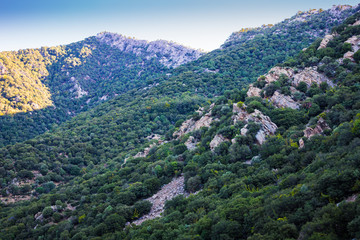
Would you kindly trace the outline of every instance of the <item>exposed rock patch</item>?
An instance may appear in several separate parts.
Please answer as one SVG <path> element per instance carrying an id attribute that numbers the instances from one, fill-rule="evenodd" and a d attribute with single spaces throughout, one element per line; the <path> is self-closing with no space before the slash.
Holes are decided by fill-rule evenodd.
<path id="1" fill-rule="evenodd" d="M 294 70 L 290 68 L 277 67 L 273 67 L 273 68 L 269 70 L 269 71 L 265 76 L 265 80 L 268 84 L 269 83 L 277 81 L 282 74 L 288 77 L 288 78 L 292 78 L 294 74 Z M 260 79 L 259 77 L 258 82 Z"/>
<path id="2" fill-rule="evenodd" d="M 186 134 L 199 129 L 202 127 L 210 127 L 210 125 L 214 120 L 211 115 L 211 109 L 212 109 L 214 105 L 213 103 L 210 107 L 210 111 L 204 115 L 198 120 L 196 121 L 192 118 L 187 120 L 180 126 L 179 130 L 173 133 L 173 136 L 178 138 Z M 198 111 L 200 111 L 202 114 L 203 109 L 200 108 Z"/>
<path id="3" fill-rule="evenodd" d="M 88 95 L 88 92 L 82 89 L 79 83 L 75 78 L 76 77 L 71 77 L 70 80 L 72 82 L 74 82 L 74 85 L 72 89 L 70 90 L 75 93 L 75 98 L 81 98 L 83 96 Z"/>
<path id="4" fill-rule="evenodd" d="M 308 138 L 312 138 L 310 137 L 317 135 L 322 134 L 325 130 L 330 129 L 330 128 L 324 119 L 320 117 L 315 128 L 307 127 L 304 131 L 304 136 Z"/>
<path id="5" fill-rule="evenodd" d="M 198 143 L 193 136 L 190 136 L 186 142 L 184 143 L 188 150 L 192 150 L 196 148 L 197 143 Z"/>
<path id="6" fill-rule="evenodd" d="M 184 183 L 184 176 L 179 176 L 181 177 L 175 178 L 169 183 L 163 186 L 160 191 L 159 191 L 151 197 L 145 200 L 149 201 L 153 204 L 149 214 L 145 215 L 138 219 L 133 222 L 132 223 L 136 225 L 140 225 L 142 223 L 147 220 L 153 219 L 161 216 L 161 214 L 164 210 L 165 204 L 166 201 L 170 200 L 179 195 L 183 195 L 185 194 Z"/>
<path id="7" fill-rule="evenodd" d="M 344 42 L 349 43 L 353 46 L 352 47 L 353 52 L 355 52 L 359 50 L 360 48 L 360 36 L 353 36 Z"/>
<path id="8" fill-rule="evenodd" d="M 273 95 L 269 100 L 277 107 L 282 108 L 286 108 L 299 109 L 300 105 L 300 104 L 295 101 L 289 96 L 284 95 L 280 93 L 277 91 L 275 91 Z"/>
<path id="9" fill-rule="evenodd" d="M 247 92 L 247 96 L 250 97 L 260 97 L 260 95 L 261 89 L 256 87 L 253 87 L 252 83 L 251 85 L 250 83 L 249 88 Z"/>
<path id="10" fill-rule="evenodd" d="M 213 150 L 223 142 L 226 141 L 230 141 L 230 140 L 224 137 L 220 134 L 217 134 L 212 140 L 209 145 L 211 150 L 213 151 Z"/>
<path id="11" fill-rule="evenodd" d="M 244 108 L 239 108 L 235 103 L 233 106 L 233 112 L 237 114 L 232 117 L 234 124 L 239 121 L 242 121 L 246 123 L 246 125 L 241 129 L 241 135 L 246 135 L 248 131 L 247 126 L 247 122 L 248 124 L 251 121 L 260 124 L 261 128 L 260 129 L 257 133 L 255 137 L 257 140 L 258 144 L 263 144 L 265 140 L 267 135 L 274 135 L 277 129 L 278 128 L 276 124 L 271 121 L 270 117 L 269 117 L 265 115 L 260 111 L 256 109 L 255 110 L 254 112 L 250 114 L 245 111 Z"/>
<path id="12" fill-rule="evenodd" d="M 132 53 L 138 56 L 142 55 L 146 57 L 147 60 L 154 58 L 158 59 L 160 63 L 167 67 L 176 67 L 185 63 L 196 60 L 205 53 L 203 52 L 185 47 L 181 45 L 163 40 L 160 40 L 149 42 L 145 40 L 139 40 L 131 38 L 126 37 L 118 34 L 103 32 L 104 33 L 99 33 L 96 37 L 99 41 L 111 46 L 115 47 L 124 52 Z"/>
<path id="13" fill-rule="evenodd" d="M 318 46 L 318 50 L 321 49 L 326 48 L 328 43 L 334 38 L 334 35 L 326 35 L 321 42 L 319 48 Z"/>
<path id="14" fill-rule="evenodd" d="M 309 67 L 304 69 L 298 73 L 294 75 L 294 79 L 292 82 L 292 83 L 294 86 L 298 86 L 300 82 L 305 82 L 309 88 L 313 83 L 315 83 L 319 85 L 323 82 L 327 82 L 330 87 L 334 87 L 335 86 L 333 82 L 328 78 L 324 75 L 318 72 L 316 67 Z"/>

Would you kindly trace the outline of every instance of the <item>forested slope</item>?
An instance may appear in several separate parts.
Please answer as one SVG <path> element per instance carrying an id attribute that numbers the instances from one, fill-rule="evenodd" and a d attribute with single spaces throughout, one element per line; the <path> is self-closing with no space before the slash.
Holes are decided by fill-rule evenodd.
<path id="1" fill-rule="evenodd" d="M 223 94 L 225 90 L 240 89 L 256 79 L 258 75 L 263 74 L 274 65 L 283 61 L 311 43 L 318 37 L 323 37 L 331 27 L 336 26 L 358 9 L 347 6 L 338 6 L 328 10 L 299 13 L 293 17 L 273 26 L 269 26 L 256 29 L 248 29 L 240 33 L 234 33 L 222 47 L 202 57 L 197 61 L 178 67 L 181 64 L 197 59 L 202 53 L 163 41 L 148 42 L 140 40 L 129 39 L 123 36 L 109 33 L 103 33 L 80 42 L 64 46 L 0 53 L 1 84 L 0 111 L 5 116 L 0 116 L 0 123 L 2 130 L 0 136 L 0 146 L 23 141 L 34 137 L 71 118 L 80 112 L 84 112 L 101 102 L 133 89 L 150 88 L 156 83 L 167 81 L 168 88 L 163 88 L 163 92 L 182 93 L 188 91 L 211 98 Z M 173 71 L 167 67 L 177 67 Z"/>
<path id="2" fill-rule="evenodd" d="M 129 38 L 119 35 L 104 32 L 79 42 L 63 46 L 37 49 L 30 49 L 13 52 L 0 52 L 0 93 L 0 124 L 2 129 L 0 139 L 0 146 L 22 141 L 32 138 L 50 129 L 53 124 L 60 124 L 81 112 L 87 111 L 98 104 L 133 89 L 148 87 L 157 76 L 169 72 L 170 68 L 196 59 L 204 53 L 165 41 L 150 42 Z M 118 48 L 121 43 L 127 48 Z M 112 44 L 116 40 L 117 45 Z"/>
<path id="3" fill-rule="evenodd" d="M 239 90 L 233 86 L 236 82 L 232 77 L 220 72 L 212 79 L 213 73 L 203 71 L 193 63 L 175 69 L 172 76 L 161 76 L 150 89 L 134 89 L 79 115 L 47 133 L 25 142 L 0 148 L 2 199 L 10 201 L 19 196 L 32 196 L 32 200 L 8 204 L 2 203 L 0 211 L 0 237 L 7 239 L 244 239 L 345 239 L 359 238 L 359 165 L 360 119 L 359 56 L 360 14 L 357 13 L 332 30 L 329 41 L 318 40 L 291 59 L 272 69 L 258 74 L 254 83 L 245 89 Z M 162 185 L 183 173 L 184 179 L 187 192 L 198 194 L 187 197 L 179 196 L 167 202 L 163 216 L 136 226 L 132 225 L 125 227 L 125 223 L 134 221 L 148 212 L 152 205 L 145 199 L 158 191 Z M 222 94 L 210 102 L 209 97 Z"/>

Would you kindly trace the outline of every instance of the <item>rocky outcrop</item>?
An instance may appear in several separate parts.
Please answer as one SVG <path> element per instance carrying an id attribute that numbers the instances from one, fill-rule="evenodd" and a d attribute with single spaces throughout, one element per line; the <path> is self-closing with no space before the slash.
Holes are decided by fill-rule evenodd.
<path id="1" fill-rule="evenodd" d="M 272 82 L 277 81 L 282 74 L 288 77 L 288 78 L 292 78 L 294 74 L 294 70 L 290 68 L 278 67 L 273 67 L 273 68 L 269 70 L 269 71 L 265 76 L 265 80 L 267 83 L 271 83 Z M 258 80 L 258 81 L 261 80 L 261 76 Z"/>
<path id="2" fill-rule="evenodd" d="M 136 225 L 140 225 L 142 223 L 147 220 L 153 219 L 161 216 L 161 214 L 164 210 L 165 202 L 172 199 L 177 196 L 180 195 L 185 194 L 184 183 L 184 178 L 185 177 L 181 176 L 177 178 L 175 178 L 169 183 L 163 186 L 160 191 L 159 191 L 151 197 L 145 200 L 149 201 L 152 203 L 152 207 L 149 213 L 150 214 L 145 215 L 142 217 L 133 222 L 132 223 Z"/>
<path id="3" fill-rule="evenodd" d="M 319 48 L 318 46 L 318 50 L 324 48 L 326 48 L 328 43 L 334 38 L 334 35 L 326 35 L 321 42 Z"/>
<path id="4" fill-rule="evenodd" d="M 315 128 L 307 127 L 304 131 L 304 136 L 308 138 L 312 138 L 310 137 L 317 135 L 322 134 L 325 130 L 330 129 L 330 128 L 324 119 L 320 117 Z"/>
<path id="5" fill-rule="evenodd" d="M 334 87 L 334 83 L 328 78 L 324 75 L 320 73 L 317 71 L 317 67 L 309 67 L 304 69 L 298 73 L 294 75 L 294 79 L 292 83 L 294 86 L 298 86 L 300 82 L 305 82 L 309 88 L 313 83 L 315 83 L 319 85 L 323 82 L 327 82 L 330 87 Z"/>
<path id="6" fill-rule="evenodd" d="M 274 135 L 277 129 L 278 128 L 276 124 L 271 121 L 270 117 L 269 117 L 265 115 L 260 111 L 256 109 L 255 110 L 254 112 L 250 114 L 246 112 L 244 108 L 239 108 L 235 103 L 233 106 L 233 112 L 237 114 L 232 117 L 234 124 L 239 121 L 245 122 L 246 124 L 241 130 L 241 135 L 246 135 L 248 131 L 247 127 L 249 122 L 254 122 L 260 124 L 261 128 L 260 129 L 257 133 L 255 137 L 257 141 L 259 144 L 263 144 L 266 138 L 266 136 L 270 135 Z"/>
<path id="7" fill-rule="evenodd" d="M 281 108 L 286 108 L 299 109 L 300 105 L 300 104 L 293 100 L 290 96 L 286 96 L 282 94 L 277 91 L 275 91 L 272 97 L 269 99 L 276 107 Z"/>
<path id="8" fill-rule="evenodd" d="M 197 143 L 198 143 L 193 136 L 190 136 L 186 142 L 184 143 L 188 150 L 192 150 L 196 148 Z"/>
<path id="9" fill-rule="evenodd" d="M 70 90 L 75 94 L 75 98 L 80 98 L 86 95 L 88 95 L 88 92 L 82 89 L 79 83 L 75 78 L 76 77 L 72 77 L 71 76 L 70 81 L 74 83 L 74 85 L 72 89 Z"/>
<path id="10" fill-rule="evenodd" d="M 145 40 L 139 40 L 131 38 L 126 37 L 122 35 L 106 32 L 102 32 L 104 33 L 99 33 L 96 37 L 99 41 L 108 45 L 115 47 L 124 52 L 132 53 L 138 56 L 145 56 L 147 60 L 154 58 L 158 59 L 160 63 L 167 67 L 176 67 L 183 64 L 196 60 L 205 53 L 198 50 L 191 49 L 175 43 L 166 41 L 164 40 L 160 40 L 149 42 Z"/>
<path id="11" fill-rule="evenodd" d="M 250 97 L 261 97 L 260 95 L 261 89 L 256 87 L 253 87 L 252 83 L 251 85 L 250 83 L 249 88 L 247 92 L 247 96 Z"/>
<path id="12" fill-rule="evenodd" d="M 354 52 L 349 51 L 345 53 L 343 57 L 343 58 L 340 63 L 342 63 L 343 59 L 351 59 L 349 60 L 354 61 L 353 56 L 354 56 Z"/>
<path id="13" fill-rule="evenodd" d="M 344 42 L 349 43 L 350 43 L 352 47 L 352 50 L 354 53 L 360 49 L 360 36 L 353 36 Z"/>
<path id="14" fill-rule="evenodd" d="M 196 121 L 192 118 L 187 120 L 180 126 L 179 130 L 174 132 L 173 135 L 173 136 L 178 138 L 186 134 L 199 129 L 202 127 L 210 127 L 210 125 L 214 120 L 211 115 L 211 109 L 212 109 L 214 105 L 213 103 L 210 107 L 210 111 L 204 115 L 198 120 Z M 203 110 L 202 108 L 201 108 L 200 107 L 199 114 L 201 111 L 201 115 Z"/>
<path id="15" fill-rule="evenodd" d="M 213 151 L 213 150 L 223 142 L 226 141 L 230 141 L 230 140 L 224 137 L 220 134 L 217 134 L 212 140 L 209 145 L 211 150 Z"/>

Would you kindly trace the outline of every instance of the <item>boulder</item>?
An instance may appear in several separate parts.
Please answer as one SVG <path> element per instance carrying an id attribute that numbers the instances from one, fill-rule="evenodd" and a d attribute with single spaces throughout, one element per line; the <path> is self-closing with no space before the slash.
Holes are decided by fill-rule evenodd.
<path id="1" fill-rule="evenodd" d="M 300 105 L 289 96 L 286 96 L 282 94 L 277 91 L 275 91 L 275 92 L 271 98 L 269 100 L 277 107 L 282 108 L 286 108 L 299 109 L 299 107 Z"/>

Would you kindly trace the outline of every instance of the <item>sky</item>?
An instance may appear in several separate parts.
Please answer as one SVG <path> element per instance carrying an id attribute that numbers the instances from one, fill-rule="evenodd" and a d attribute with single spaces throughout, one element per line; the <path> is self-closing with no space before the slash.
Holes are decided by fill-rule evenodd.
<path id="1" fill-rule="evenodd" d="M 0 0 L 0 51 L 6 51 L 30 48 L 38 48 L 42 46 L 53 46 L 67 44 L 78 41 L 104 31 L 112 32 L 150 41 L 162 39 L 176 42 L 192 48 L 210 51 L 217 48 L 234 32 L 246 27 L 257 27 L 263 24 L 277 23 L 296 14 L 299 10 L 304 11 L 314 8 L 328 9 L 335 5 L 343 4 L 356 5 L 360 1 L 346 0 L 291 0 L 185 0 L 60 0 Z"/>

